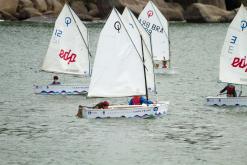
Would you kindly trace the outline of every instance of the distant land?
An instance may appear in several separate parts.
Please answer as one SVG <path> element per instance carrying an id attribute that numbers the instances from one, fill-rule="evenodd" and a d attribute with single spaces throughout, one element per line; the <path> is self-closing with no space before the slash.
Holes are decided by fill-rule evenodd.
<path id="1" fill-rule="evenodd" d="M 148 1 L 149 0 L 0 0 L 0 20 L 11 20 L 15 21 L 19 20 L 39 22 L 53 22 L 63 7 L 64 3 L 67 2 L 72 8 L 80 18 L 81 20 L 86 21 L 91 21 L 104 20 L 109 14 L 114 5 L 120 12 L 127 6 L 137 15 L 142 11 Z M 247 0 L 179 0 L 153 0 L 153 1 L 164 15 L 169 21 L 182 21 L 200 23 L 229 22 L 232 20 L 241 4 L 247 4 Z"/>

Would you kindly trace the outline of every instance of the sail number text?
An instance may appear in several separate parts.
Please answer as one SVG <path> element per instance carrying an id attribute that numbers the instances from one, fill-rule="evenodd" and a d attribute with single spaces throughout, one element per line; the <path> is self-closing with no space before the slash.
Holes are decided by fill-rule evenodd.
<path id="1" fill-rule="evenodd" d="M 148 34 L 151 35 L 152 31 L 156 31 L 160 33 L 163 33 L 164 31 L 163 27 L 161 27 L 157 25 L 153 24 L 151 26 L 150 22 L 149 22 L 145 20 L 139 19 L 140 24 L 141 24 Z"/>

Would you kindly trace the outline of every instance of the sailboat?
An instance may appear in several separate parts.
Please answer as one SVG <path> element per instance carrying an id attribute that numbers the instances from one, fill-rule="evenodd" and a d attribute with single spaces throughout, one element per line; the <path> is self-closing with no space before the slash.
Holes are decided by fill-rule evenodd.
<path id="1" fill-rule="evenodd" d="M 147 75 L 148 66 L 145 66 L 145 55 L 143 55 L 143 49 L 142 38 L 133 25 L 126 22 L 114 7 L 100 34 L 95 58 L 94 67 L 89 88 L 88 97 L 104 97 L 108 98 L 113 97 L 125 97 L 139 95 L 145 95 L 148 99 L 148 88 L 154 88 L 154 80 L 152 75 L 151 77 L 151 70 Z M 159 102 L 155 104 L 145 105 L 147 104 L 139 105 L 112 105 L 107 108 L 109 109 L 94 109 L 93 107 L 85 106 L 79 106 L 79 112 L 81 109 L 84 118 L 92 118 L 131 117 L 140 117 L 142 118 L 160 116 L 166 114 L 168 109 L 168 102 Z"/>
<path id="2" fill-rule="evenodd" d="M 247 12 L 244 6 L 242 4 L 238 12 L 231 23 L 228 30 L 222 50 L 220 58 L 219 79 L 221 82 L 242 85 L 247 85 L 247 64 L 246 57 L 247 51 L 246 47 L 247 39 Z M 236 97 L 219 96 L 213 97 L 206 97 L 207 105 L 232 105 L 230 106 L 239 105 L 247 105 L 247 97 L 239 95 Z"/>
<path id="3" fill-rule="evenodd" d="M 90 76 L 90 55 L 88 41 L 88 32 L 85 26 L 74 12 L 69 5 L 65 4 L 55 23 L 54 29 L 47 52 L 42 65 L 42 70 L 48 72 L 68 74 L 81 76 L 86 77 Z M 34 88 L 35 93 L 48 94 L 86 94 L 88 91 L 88 85 L 69 85 L 63 84 L 61 85 L 43 85 L 41 86 L 35 85 Z"/>
<path id="4" fill-rule="evenodd" d="M 167 20 L 162 14 L 152 1 L 149 1 L 138 17 L 139 22 L 150 36 L 151 47 L 150 52 L 152 52 L 154 63 L 155 70 L 153 71 L 158 74 L 175 73 L 171 68 L 171 59 L 169 35 L 168 26 L 168 22 Z"/>

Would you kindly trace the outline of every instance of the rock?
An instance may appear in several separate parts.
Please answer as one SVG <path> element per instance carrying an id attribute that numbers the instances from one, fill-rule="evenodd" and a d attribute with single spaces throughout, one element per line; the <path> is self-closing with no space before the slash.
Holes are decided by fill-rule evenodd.
<path id="1" fill-rule="evenodd" d="M 25 10 L 20 10 L 20 12 L 19 12 L 17 17 L 18 17 L 19 20 L 22 20 L 30 18 L 31 16 L 30 12 L 29 12 Z"/>
<path id="2" fill-rule="evenodd" d="M 35 8 L 41 12 L 44 12 L 48 9 L 47 4 L 45 0 L 32 0 L 34 7 Z"/>
<path id="3" fill-rule="evenodd" d="M 59 3 L 63 5 L 67 2 L 73 1 L 71 0 L 58 0 Z"/>
<path id="4" fill-rule="evenodd" d="M 53 1 L 51 0 L 45 0 L 47 5 L 47 10 L 50 11 L 48 10 L 53 10 Z"/>
<path id="5" fill-rule="evenodd" d="M 170 0 L 167 2 L 174 2 L 178 3 L 185 9 L 193 3 L 199 3 L 213 5 L 223 9 L 226 9 L 225 0 Z"/>
<path id="6" fill-rule="evenodd" d="M 55 14 L 59 14 L 61 11 L 63 7 L 63 5 L 59 2 L 56 0 L 52 0 L 53 2 L 53 10 Z"/>
<path id="7" fill-rule="evenodd" d="M 140 14 L 140 13 L 143 9 L 147 3 L 147 1 L 128 1 L 123 3 L 122 2 L 123 6 L 127 6 L 136 16 Z"/>
<path id="8" fill-rule="evenodd" d="M 241 0 L 225 0 L 227 10 L 233 10 L 240 7 L 241 3 Z"/>
<path id="9" fill-rule="evenodd" d="M 63 7 L 63 5 L 57 0 L 45 0 L 47 4 L 47 10 L 49 11 L 53 11 L 54 14 L 57 15 L 59 14 Z"/>
<path id="10" fill-rule="evenodd" d="M 160 9 L 160 10 L 166 18 L 167 20 L 172 21 L 184 21 L 184 15 L 183 17 L 184 10 L 180 4 L 176 3 L 167 3 L 167 7 L 162 9 Z"/>
<path id="11" fill-rule="evenodd" d="M 91 16 L 86 14 L 87 15 L 83 14 L 78 14 L 78 17 L 82 20 L 87 21 L 91 21 L 95 20 L 94 17 Z"/>
<path id="12" fill-rule="evenodd" d="M 71 7 L 74 11 L 76 14 L 77 14 L 84 15 L 82 14 L 87 15 L 88 14 L 88 10 L 85 5 L 83 1 L 73 1 L 71 5 Z"/>
<path id="13" fill-rule="evenodd" d="M 24 9 L 20 10 L 19 15 L 19 19 L 25 19 L 36 16 L 42 16 L 42 13 L 38 12 L 40 11 L 34 8 L 22 8 Z"/>
<path id="14" fill-rule="evenodd" d="M 197 0 L 197 3 L 207 4 L 215 6 L 222 9 L 226 9 L 226 7 L 225 0 Z"/>
<path id="15" fill-rule="evenodd" d="M 187 8 L 184 15 L 187 22 L 197 22 L 201 23 L 206 22 L 229 22 L 234 18 L 235 14 L 235 12 L 233 11 L 228 11 L 224 10 L 212 5 L 207 5 L 199 3 L 195 3 L 193 4 Z"/>
<path id="16" fill-rule="evenodd" d="M 54 15 L 54 12 L 50 10 L 49 10 L 45 12 L 44 11 L 43 15 Z"/>
<path id="17" fill-rule="evenodd" d="M 33 2 L 30 0 L 19 0 L 19 3 L 18 8 L 20 9 L 29 7 L 33 7 Z"/>
<path id="18" fill-rule="evenodd" d="M 88 14 L 91 16 L 95 17 L 99 17 L 100 16 L 99 13 L 100 13 L 96 4 L 92 3 L 88 3 L 90 4 L 87 4 L 87 7 L 89 11 Z"/>
<path id="19" fill-rule="evenodd" d="M 19 1 L 17 0 L 0 0 L 0 10 L 6 14 L 2 14 L 5 15 L 13 15 L 15 14 L 17 10 L 18 4 Z"/>
<path id="20" fill-rule="evenodd" d="M 107 15 L 108 16 L 112 9 L 112 6 L 114 6 L 121 12 L 127 6 L 131 10 L 137 15 L 139 15 L 148 2 L 148 0 L 118 0 L 114 1 L 108 0 L 98 0 L 97 3 L 97 8 L 98 6 L 100 16 L 103 16 L 104 19 Z M 155 0 L 153 1 L 162 13 L 170 20 L 184 20 L 183 15 L 183 9 L 179 4 L 175 3 L 167 3 L 163 0 Z"/>
<path id="21" fill-rule="evenodd" d="M 25 21 L 30 22 L 37 22 L 44 23 L 42 22 L 50 23 L 54 23 L 56 21 L 56 17 L 52 15 L 44 15 L 40 16 L 32 17 L 30 18 L 25 20 Z"/>
<path id="22" fill-rule="evenodd" d="M 17 18 L 13 15 L 9 13 L 4 11 L 5 10 L 0 10 L 0 14 L 3 19 L 6 20 L 17 20 Z"/>
<path id="23" fill-rule="evenodd" d="M 179 3 L 184 9 L 185 9 L 197 0 L 167 0 L 167 2 Z"/>
<path id="24" fill-rule="evenodd" d="M 89 15 L 93 17 L 98 17 L 99 15 L 99 10 L 95 9 L 96 10 L 91 10 L 88 12 L 88 16 Z"/>
<path id="25" fill-rule="evenodd" d="M 163 0 L 153 0 L 154 4 L 158 7 L 163 8 L 167 7 L 167 3 Z"/>

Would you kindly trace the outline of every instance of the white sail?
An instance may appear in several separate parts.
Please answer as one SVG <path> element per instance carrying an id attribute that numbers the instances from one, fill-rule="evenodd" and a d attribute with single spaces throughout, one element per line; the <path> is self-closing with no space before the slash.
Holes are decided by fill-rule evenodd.
<path id="1" fill-rule="evenodd" d="M 99 39 L 94 64 L 93 71 L 89 88 L 88 97 L 118 97 L 138 95 L 145 95 L 146 93 L 144 73 L 142 58 L 138 51 L 141 50 L 141 41 L 140 36 L 135 33 L 135 31 L 122 20 L 121 16 L 115 8 L 114 8 L 111 13 L 102 30 Z M 136 40 L 134 41 L 131 40 L 130 36 Z M 140 43 L 140 44 L 134 45 L 134 43 Z"/>
<path id="2" fill-rule="evenodd" d="M 246 60 L 247 52 L 246 46 L 247 42 L 247 12 L 243 5 L 242 5 L 239 10 L 237 14 L 230 25 L 225 40 L 222 50 L 221 56 L 220 59 L 220 65 L 219 80 L 223 82 L 233 83 L 238 84 L 247 84 L 247 58 Z"/>
<path id="3" fill-rule="evenodd" d="M 169 48 L 168 23 L 166 19 L 152 1 L 149 1 L 139 16 L 138 19 L 141 24 L 151 37 L 153 54 L 153 59 L 156 60 L 168 60 L 170 59 Z"/>
<path id="4" fill-rule="evenodd" d="M 89 62 L 88 39 L 88 34 L 87 29 L 70 7 L 66 3 L 56 21 L 52 37 L 50 41 L 49 47 L 47 53 L 43 62 L 42 70 L 50 72 L 54 72 L 71 74 L 82 75 L 86 76 L 89 75 Z"/>
<path id="5" fill-rule="evenodd" d="M 147 87 L 153 91 L 155 91 L 154 73 L 153 66 L 153 62 L 152 58 L 151 51 L 150 37 L 138 21 L 132 12 L 126 7 L 122 15 L 123 18 L 128 25 L 132 27 L 137 36 L 140 35 L 142 36 L 143 44 L 143 52 L 145 61 L 146 71 L 147 83 Z M 142 49 L 137 51 L 142 55 Z M 131 40 L 136 41 L 133 37 L 131 38 L 133 39 Z M 141 43 L 135 43 L 135 45 L 137 45 Z M 139 42 L 139 40 L 137 40 L 137 42 Z"/>

